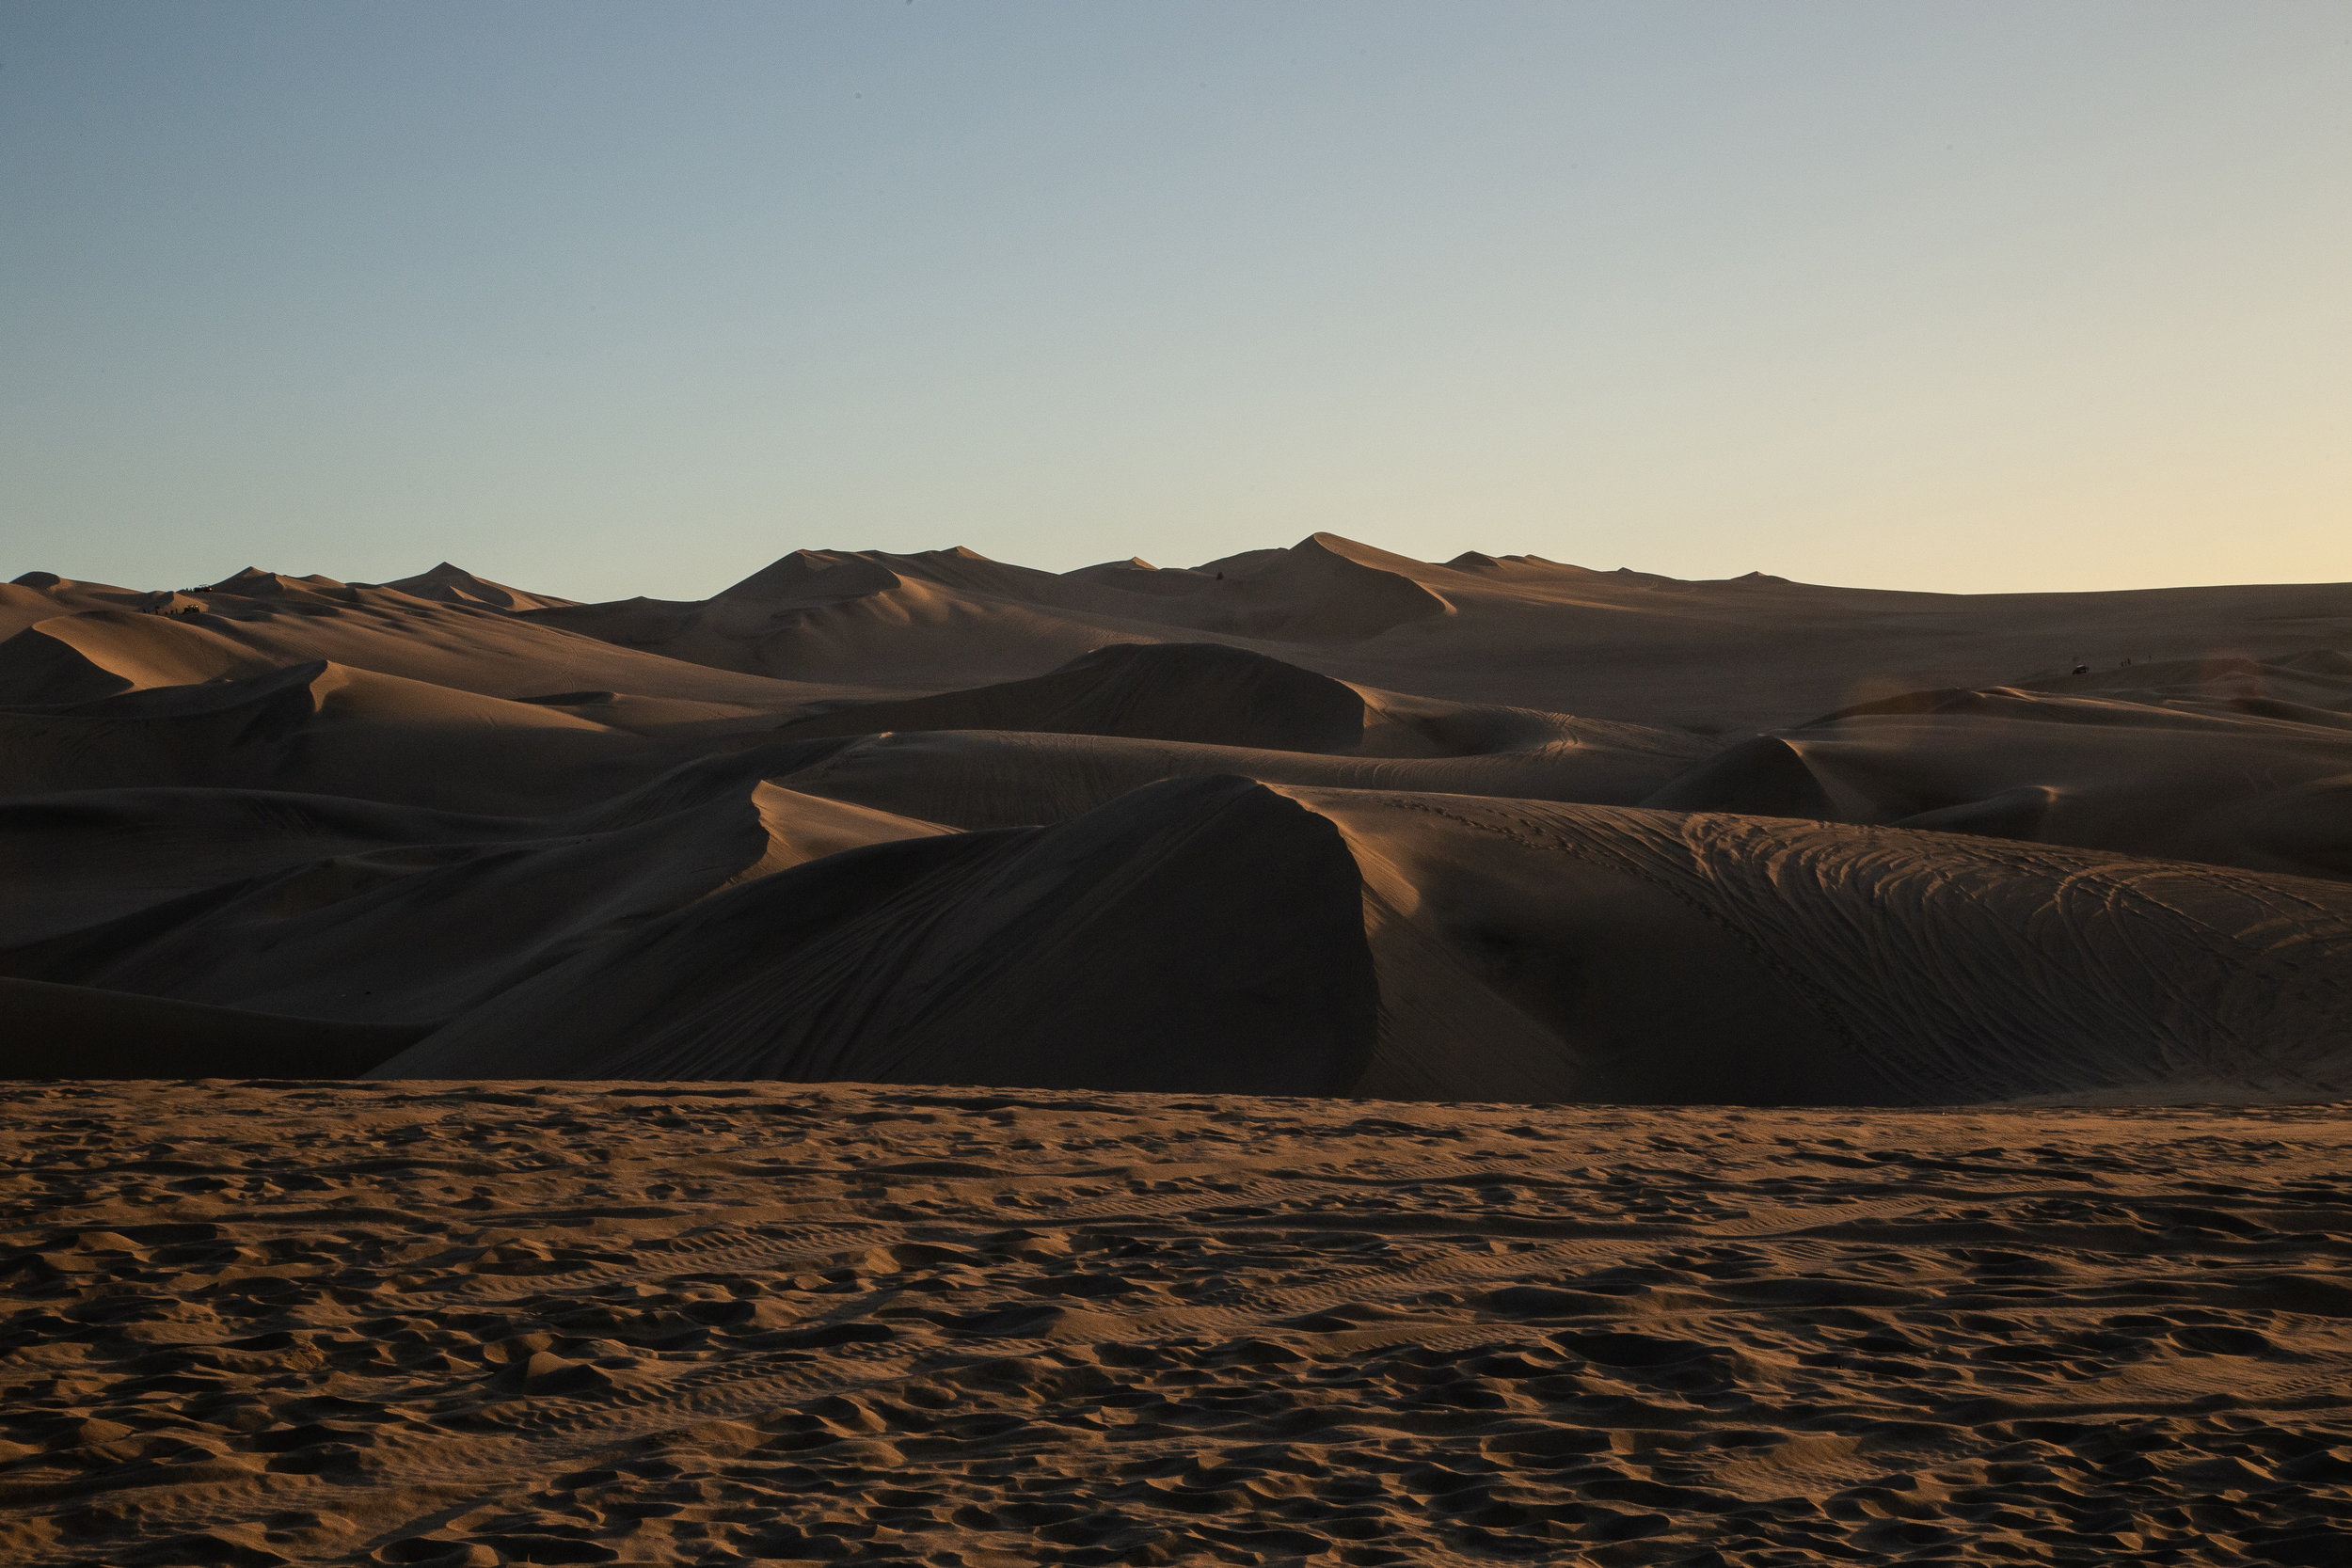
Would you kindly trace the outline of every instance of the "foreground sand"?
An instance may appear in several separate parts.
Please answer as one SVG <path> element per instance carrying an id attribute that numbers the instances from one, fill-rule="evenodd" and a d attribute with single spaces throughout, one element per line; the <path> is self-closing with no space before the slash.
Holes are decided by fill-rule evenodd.
<path id="1" fill-rule="evenodd" d="M 2352 1117 L 2343 1108 L 1881 1111 L 1549 1108 L 779 1085 L 21 1084 L 5 1090 L 8 1322 L 0 1340 L 0 1557 L 16 1563 L 1108 1562 L 2343 1562 L 2352 1521 Z"/>

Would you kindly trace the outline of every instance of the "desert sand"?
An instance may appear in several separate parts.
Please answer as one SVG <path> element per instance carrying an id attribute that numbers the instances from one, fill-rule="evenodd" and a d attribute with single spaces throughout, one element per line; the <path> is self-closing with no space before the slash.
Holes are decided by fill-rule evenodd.
<path id="1" fill-rule="evenodd" d="M 0 1360 L 0 1553 L 13 1563 L 2339 1563 L 2352 1522 L 2352 1121 L 2339 1109 L 1855 1112 L 1513 1106 L 744 1085 L 24 1085 L 8 1092 L 6 1360 Z"/>
<path id="2" fill-rule="evenodd" d="M 209 586 L 139 591 L 27 572 L 0 596 L 0 1004 L 17 1075 L 296 1075 L 307 1030 L 322 1071 L 397 1078 L 766 1079 L 1439 1100 L 1820 1104 L 2323 1101 L 2352 1093 L 2352 584 L 1972 596 L 1833 589 L 1758 575 L 1704 583 L 1475 553 L 1436 565 L 1320 535 L 1186 569 L 1127 561 L 1053 575 L 956 551 L 797 551 L 707 600 L 583 603 L 485 580 L 452 563 L 377 586 L 247 568 Z"/>
<path id="3" fill-rule="evenodd" d="M 208 586 L 131 589 L 31 571 L 0 587 L 0 1024 L 8 1316 L 0 1343 L 0 1556 L 23 1563 L 1041 1562 L 2344 1562 L 2351 1510 L 2352 584 L 1970 596 L 1660 577 L 1472 553 L 1435 565 L 1321 535 L 1199 566 L 1032 571 L 968 552 L 797 551 L 709 599 L 580 603 L 440 566 L 382 585 L 246 569 Z"/>

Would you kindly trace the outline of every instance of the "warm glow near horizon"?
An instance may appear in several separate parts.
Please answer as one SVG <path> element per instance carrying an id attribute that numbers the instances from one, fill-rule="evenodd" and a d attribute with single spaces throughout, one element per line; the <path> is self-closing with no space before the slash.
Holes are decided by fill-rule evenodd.
<path id="1" fill-rule="evenodd" d="M 1979 592 L 2352 578 L 2352 10 L 2334 3 L 1863 4 L 914 3 L 629 5 L 593 0 L 329 7 L 268 0 L 20 0 L 1 14 L 0 579 L 35 568 L 142 586 L 208 581 L 246 564 L 376 581 L 452 559 L 485 576 L 567 597 L 703 596 L 793 547 L 972 548 L 1055 570 L 1130 555 L 1183 565 L 1327 531 L 1425 560 L 1473 548 L 1701 578 L 1750 571 L 1860 586 Z"/>

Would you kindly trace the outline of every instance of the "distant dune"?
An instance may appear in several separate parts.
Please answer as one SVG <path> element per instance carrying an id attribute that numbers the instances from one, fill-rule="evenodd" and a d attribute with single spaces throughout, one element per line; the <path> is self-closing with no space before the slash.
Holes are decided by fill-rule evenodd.
<path id="1" fill-rule="evenodd" d="M 707 600 L 582 604 L 487 581 L 449 563 L 380 586 L 249 569 L 199 588 L 133 590 L 28 572 L 0 593 L 0 985 L 13 1076 L 763 1079 L 1486 1101 L 1813 1104 L 2324 1100 L 2352 1091 L 2352 584 L 1975 596 L 1845 590 L 1751 576 L 1706 583 L 1474 553 L 1432 565 L 1322 534 L 1187 569 L 1122 561 L 1057 575 L 944 552 L 798 551 Z"/>

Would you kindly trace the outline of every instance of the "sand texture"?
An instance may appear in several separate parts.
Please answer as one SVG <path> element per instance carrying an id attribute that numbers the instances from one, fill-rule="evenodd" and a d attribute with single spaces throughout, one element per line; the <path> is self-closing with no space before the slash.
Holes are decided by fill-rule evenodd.
<path id="1" fill-rule="evenodd" d="M 797 551 L 707 600 L 578 603 L 442 565 L 384 585 L 250 570 L 193 589 L 136 590 L 30 572 L 0 591 L 0 1561 L 36 1565 L 920 1562 L 994 1568 L 1052 1563 L 2214 1564 L 2336 1568 L 2352 1547 L 2352 585 L 1965 597 L 1593 571 L 1519 555 L 1422 563 L 1322 534 L 1187 569 L 1121 562 L 1055 575 L 947 551 Z"/>
<path id="2" fill-rule="evenodd" d="M 16 1564 L 753 1562 L 1168 1563 L 2340 1563 L 2352 1525 L 2352 1118 L 2342 1109 L 1871 1112 L 1514 1106 L 734 1085 L 213 1084 L 20 1085 L 8 1091 L 0 1387 L 0 1556 Z"/>
<path id="3" fill-rule="evenodd" d="M 2316 1102 L 2352 1096 L 2352 585 L 1969 596 L 1842 590 L 1751 576 L 1705 583 L 1473 553 L 1436 565 L 1322 535 L 1185 569 L 1120 562 L 1057 575 L 947 551 L 797 551 L 706 600 L 577 603 L 440 566 L 382 585 L 246 569 L 208 586 L 140 591 L 28 572 L 0 602 L 0 1070 L 19 1078 L 139 1076 L 769 1080 L 1554 1102 L 1806 1104 Z"/>

